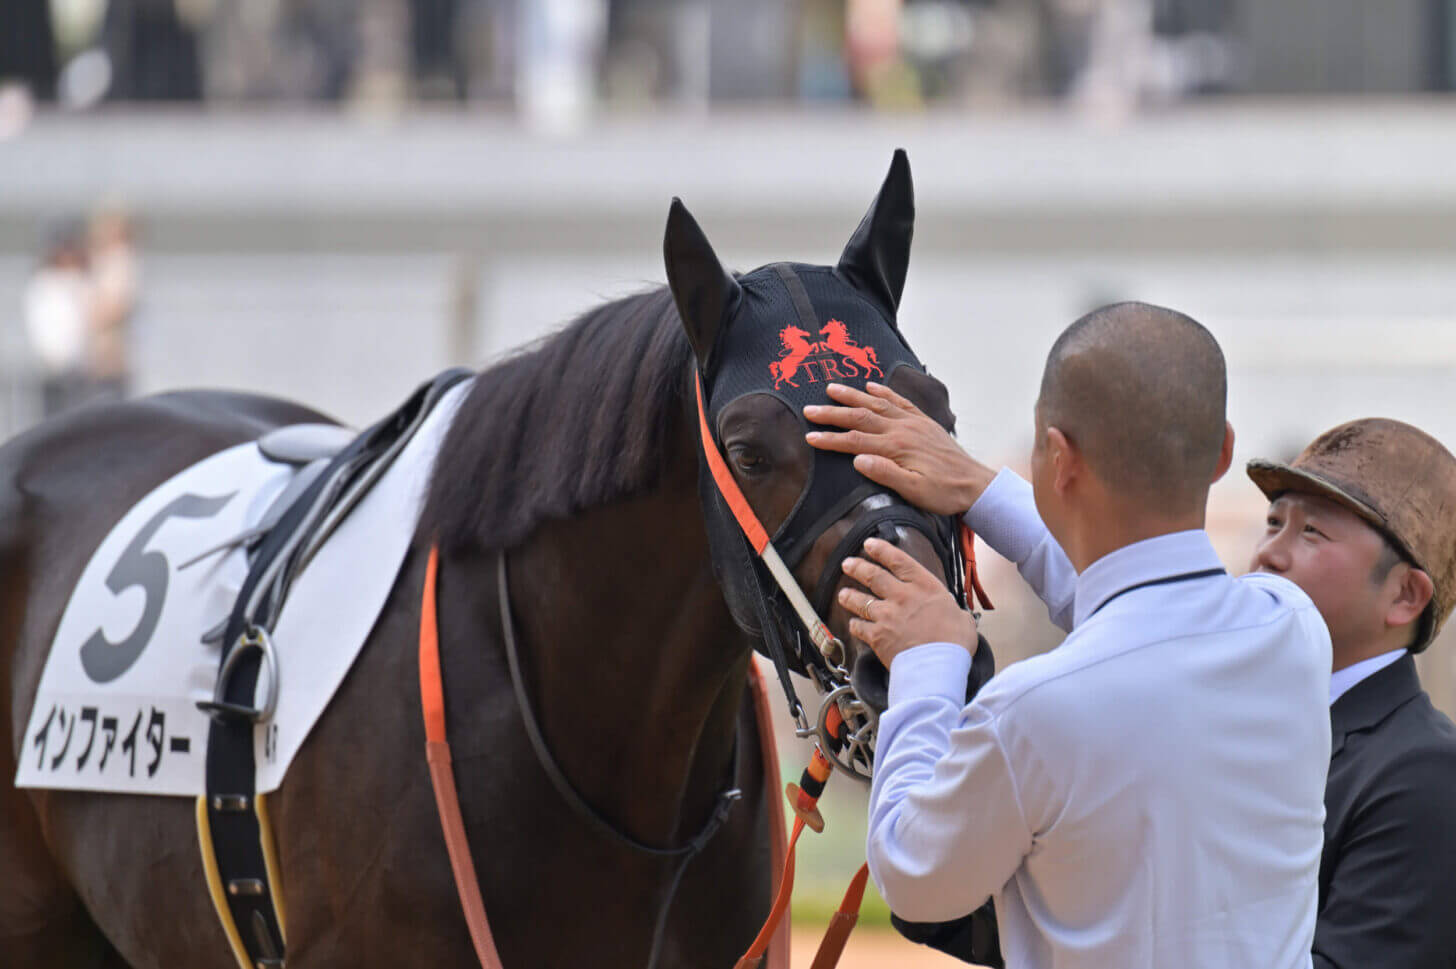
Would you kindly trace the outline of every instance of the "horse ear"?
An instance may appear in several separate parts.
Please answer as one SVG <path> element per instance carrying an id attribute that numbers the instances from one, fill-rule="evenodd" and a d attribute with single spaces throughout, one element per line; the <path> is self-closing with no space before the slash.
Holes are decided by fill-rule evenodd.
<path id="1" fill-rule="evenodd" d="M 904 149 L 896 149 L 889 171 L 879 193 L 846 246 L 836 270 L 855 287 L 878 303 L 890 322 L 894 323 L 907 273 L 914 222 L 914 193 L 908 158 Z"/>
<path id="2" fill-rule="evenodd" d="M 707 369 L 714 345 L 741 293 L 741 287 L 735 278 L 723 268 L 701 228 L 679 199 L 674 197 L 669 211 L 664 240 L 664 256 L 668 282 L 686 332 L 701 368 Z"/>

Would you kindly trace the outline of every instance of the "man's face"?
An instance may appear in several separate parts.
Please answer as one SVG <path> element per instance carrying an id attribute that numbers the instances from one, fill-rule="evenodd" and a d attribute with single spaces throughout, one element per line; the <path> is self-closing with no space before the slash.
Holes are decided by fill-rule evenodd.
<path id="1" fill-rule="evenodd" d="M 1337 668 L 1343 656 L 1378 640 L 1385 631 L 1385 618 L 1391 597 L 1389 576 L 1376 576 L 1376 566 L 1386 549 L 1385 539 L 1357 515 L 1332 500 L 1308 494 L 1285 493 L 1269 505 L 1265 533 L 1256 547 L 1250 570 L 1277 574 L 1293 581 L 1310 596 L 1330 630 Z"/>

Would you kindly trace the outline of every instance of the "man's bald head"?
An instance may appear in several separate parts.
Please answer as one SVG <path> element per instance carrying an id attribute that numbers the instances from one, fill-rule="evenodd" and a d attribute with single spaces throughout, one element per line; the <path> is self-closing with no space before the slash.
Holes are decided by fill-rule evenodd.
<path id="1" fill-rule="evenodd" d="M 1127 302 L 1096 309 L 1070 325 L 1053 345 L 1046 363 L 1038 405 L 1038 429 L 1057 427 L 1078 449 L 1096 475 L 1114 492 L 1135 500 L 1183 503 L 1206 491 L 1218 467 L 1224 437 L 1227 388 L 1225 361 L 1217 342 L 1207 330 L 1185 314 L 1149 304 Z"/>

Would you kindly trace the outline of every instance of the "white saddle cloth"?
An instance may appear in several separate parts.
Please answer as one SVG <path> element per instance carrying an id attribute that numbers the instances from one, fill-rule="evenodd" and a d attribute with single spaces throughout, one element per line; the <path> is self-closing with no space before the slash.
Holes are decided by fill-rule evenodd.
<path id="1" fill-rule="evenodd" d="M 200 638 L 228 617 L 247 572 L 241 547 L 183 565 L 256 524 L 295 472 L 293 468 L 268 461 L 253 442 L 221 451 L 169 479 L 124 515 L 93 554 L 70 597 L 49 654 L 29 721 L 15 779 L 17 787 L 196 796 L 205 793 L 205 752 L 210 719 L 194 705 L 211 697 L 218 671 L 220 644 L 205 645 Z M 277 709 L 271 721 L 254 727 L 257 793 L 273 791 L 354 661 L 371 630 L 395 580 L 414 531 L 436 455 L 454 414 L 474 381 L 466 380 L 450 390 L 381 478 L 322 547 L 294 583 L 272 634 L 279 665 Z M 272 687 L 261 674 L 257 697 Z"/>

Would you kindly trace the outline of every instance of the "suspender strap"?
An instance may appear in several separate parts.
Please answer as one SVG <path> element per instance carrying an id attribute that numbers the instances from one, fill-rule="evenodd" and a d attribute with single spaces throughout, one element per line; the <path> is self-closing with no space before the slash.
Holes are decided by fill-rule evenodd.
<path id="1" fill-rule="evenodd" d="M 707 420 L 701 376 L 695 377 L 700 434 L 704 454 L 716 485 L 753 548 L 766 567 L 820 652 L 829 653 L 838 649 L 833 635 L 818 615 L 778 553 L 729 470 L 714 440 Z"/>

